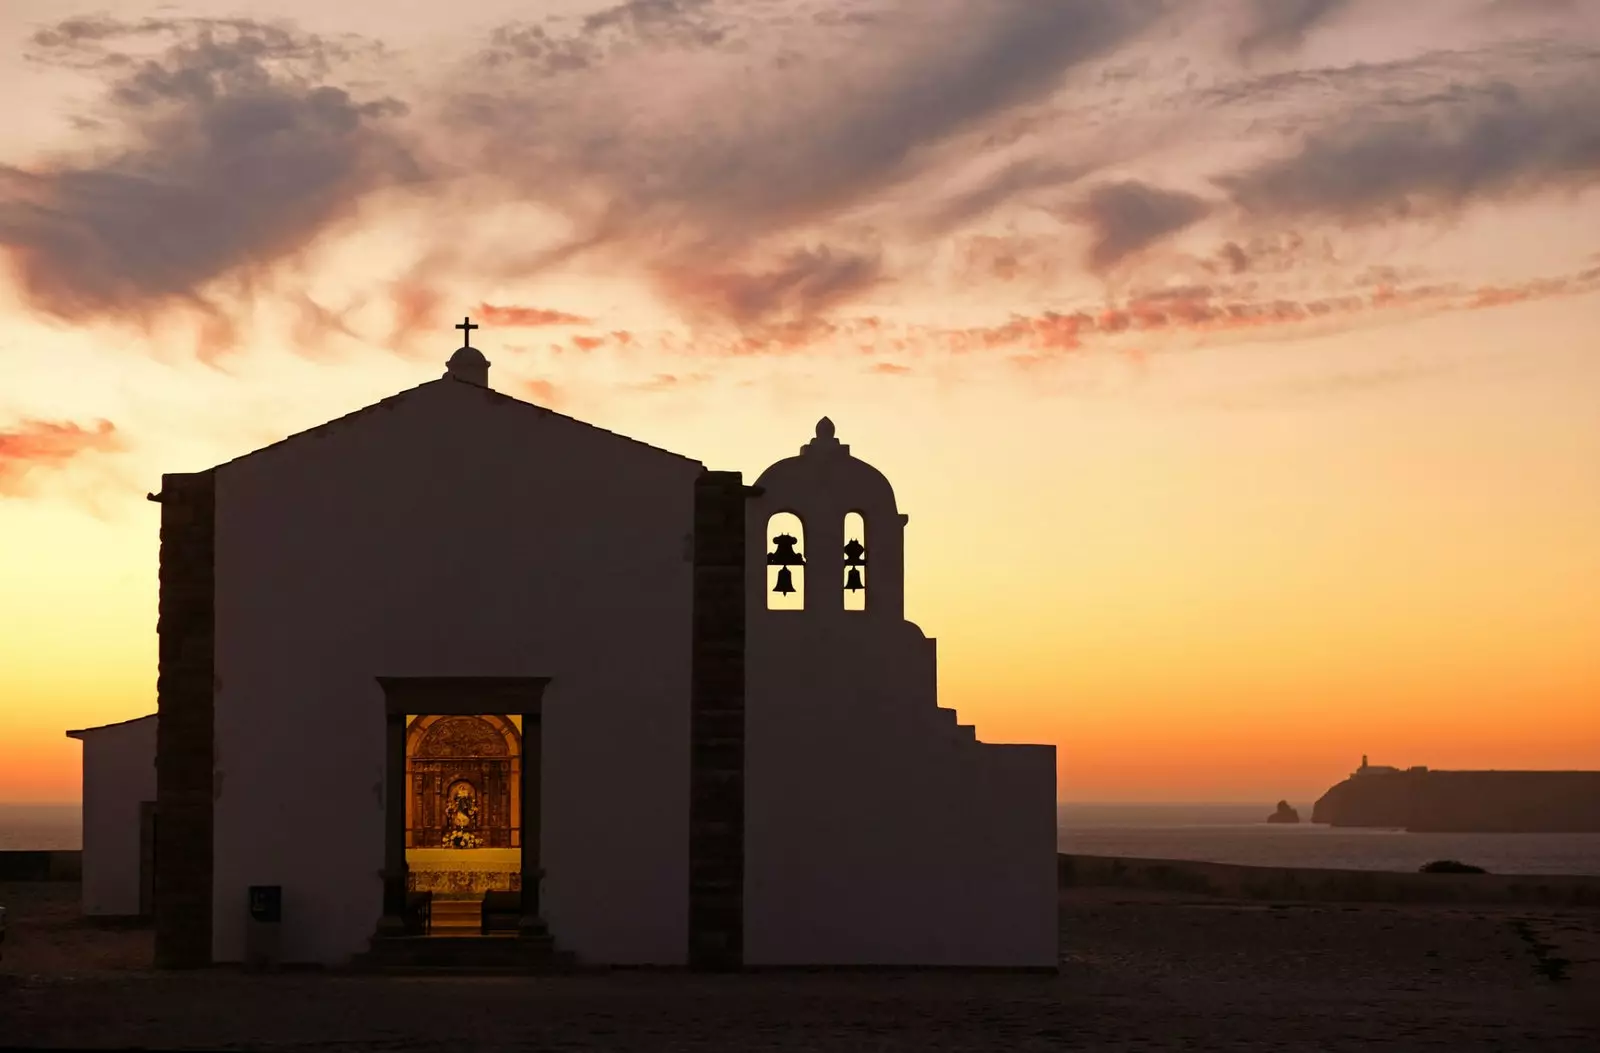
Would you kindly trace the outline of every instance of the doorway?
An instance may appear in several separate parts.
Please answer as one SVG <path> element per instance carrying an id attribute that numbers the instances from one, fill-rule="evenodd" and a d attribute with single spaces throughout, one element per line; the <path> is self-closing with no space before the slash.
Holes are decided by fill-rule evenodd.
<path id="1" fill-rule="evenodd" d="M 379 937 L 422 935 L 431 927 L 434 899 L 475 900 L 500 931 L 544 937 L 539 901 L 541 804 L 540 779 L 542 695 L 549 678 L 465 677 L 379 677 L 385 698 L 384 895 Z"/>

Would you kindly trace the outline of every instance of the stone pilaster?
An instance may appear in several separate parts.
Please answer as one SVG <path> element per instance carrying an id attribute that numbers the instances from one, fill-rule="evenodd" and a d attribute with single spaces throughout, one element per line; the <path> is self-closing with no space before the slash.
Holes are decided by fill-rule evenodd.
<path id="1" fill-rule="evenodd" d="M 521 713 L 523 764 L 519 787 L 519 806 L 522 822 L 520 837 L 520 888 L 522 899 L 522 917 L 519 922 L 519 933 L 526 935 L 542 935 L 544 931 L 540 901 L 542 873 L 541 860 L 542 828 L 542 719 L 541 712 L 526 712 Z"/>
<path id="2" fill-rule="evenodd" d="M 691 715 L 689 886 L 689 967 L 710 970 L 739 969 L 743 963 L 745 602 L 744 509 L 747 491 L 738 472 L 704 472 L 696 482 L 694 512 Z"/>
<path id="3" fill-rule="evenodd" d="M 212 931 L 214 711 L 214 563 L 215 479 L 211 472 L 164 475 L 161 496 L 158 647 L 157 801 L 155 871 L 155 955 L 158 968 L 182 968 L 208 965 L 211 961 Z"/>
<path id="4" fill-rule="evenodd" d="M 406 799 L 410 789 L 406 774 L 406 715 L 402 712 L 385 712 L 385 850 L 383 912 L 379 925 L 379 934 L 395 936 L 404 934 L 407 896 L 407 866 L 405 854 L 406 824 Z"/>

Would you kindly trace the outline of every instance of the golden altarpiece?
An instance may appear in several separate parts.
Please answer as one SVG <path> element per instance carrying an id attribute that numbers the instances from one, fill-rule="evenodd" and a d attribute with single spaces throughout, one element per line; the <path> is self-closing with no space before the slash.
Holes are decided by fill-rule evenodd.
<path id="1" fill-rule="evenodd" d="M 522 774 L 521 733 L 514 718 L 498 715 L 417 716 L 409 721 L 406 739 L 406 844 L 408 863 L 408 887 L 414 891 L 470 893 L 521 887 L 515 861 L 521 840 L 520 781 Z"/>

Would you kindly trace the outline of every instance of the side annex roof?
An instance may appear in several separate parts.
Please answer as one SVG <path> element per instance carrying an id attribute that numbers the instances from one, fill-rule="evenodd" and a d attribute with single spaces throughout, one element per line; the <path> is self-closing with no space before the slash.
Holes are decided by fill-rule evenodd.
<path id="1" fill-rule="evenodd" d="M 158 714 L 153 713 L 143 716 L 93 727 L 66 731 L 65 735 L 70 738 L 81 740 L 87 735 L 97 732 L 127 726 L 145 721 L 157 719 Z"/>

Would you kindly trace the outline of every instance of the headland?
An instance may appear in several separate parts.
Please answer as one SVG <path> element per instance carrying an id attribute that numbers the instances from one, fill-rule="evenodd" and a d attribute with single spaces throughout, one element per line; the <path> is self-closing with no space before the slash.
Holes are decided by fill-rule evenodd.
<path id="1" fill-rule="evenodd" d="M 1600 833 L 1600 771 L 1443 771 L 1420 767 L 1402 768 L 1370 765 L 1364 756 L 1360 769 L 1325 793 L 1313 807 L 1312 821 L 1337 827 L 1381 827 L 1432 833 Z"/>

